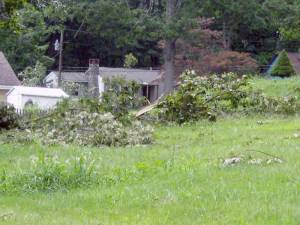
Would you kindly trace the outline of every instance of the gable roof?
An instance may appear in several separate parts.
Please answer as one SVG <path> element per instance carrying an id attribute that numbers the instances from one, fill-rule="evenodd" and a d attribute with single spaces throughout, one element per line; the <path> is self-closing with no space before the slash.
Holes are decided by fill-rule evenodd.
<path id="1" fill-rule="evenodd" d="M 160 79 L 161 79 L 161 71 L 159 70 L 134 69 L 122 68 L 118 68 L 100 67 L 99 69 L 100 75 L 101 77 L 106 78 L 111 78 L 117 76 L 123 77 L 126 80 L 131 80 L 135 81 L 140 84 L 158 84 Z M 88 83 L 88 78 L 84 72 L 62 72 L 62 80 L 66 81 Z M 58 77 L 58 73 L 57 71 L 52 71 L 57 75 Z"/>
<path id="2" fill-rule="evenodd" d="M 20 85 L 20 81 L 19 81 L 10 65 L 2 52 L 0 52 L 0 85 L 9 86 L 15 86 Z"/>
<path id="3" fill-rule="evenodd" d="M 290 61 L 293 66 L 294 70 L 295 70 L 296 74 L 300 75 L 300 54 L 298 53 L 293 53 L 289 52 L 287 53 Z"/>
<path id="4" fill-rule="evenodd" d="M 14 86 L 7 94 L 7 96 L 11 94 L 15 94 L 29 96 L 51 97 L 54 98 L 64 97 L 68 97 L 68 96 L 62 89 L 52 88 L 33 87 L 18 86 Z"/>

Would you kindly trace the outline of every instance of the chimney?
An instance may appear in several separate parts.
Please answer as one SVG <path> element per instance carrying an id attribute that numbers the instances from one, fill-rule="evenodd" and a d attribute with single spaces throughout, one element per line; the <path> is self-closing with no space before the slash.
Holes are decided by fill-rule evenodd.
<path id="1" fill-rule="evenodd" d="M 99 98 L 99 85 L 98 78 L 100 74 L 99 67 L 99 59 L 90 59 L 89 62 L 89 68 L 87 72 L 88 80 L 88 88 L 90 96 L 90 97 L 95 98 Z"/>

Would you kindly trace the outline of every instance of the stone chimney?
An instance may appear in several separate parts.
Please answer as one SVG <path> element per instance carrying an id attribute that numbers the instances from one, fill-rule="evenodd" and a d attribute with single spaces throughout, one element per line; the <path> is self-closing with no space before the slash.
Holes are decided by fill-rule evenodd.
<path id="1" fill-rule="evenodd" d="M 99 67 L 99 59 L 90 59 L 89 62 L 89 68 L 87 72 L 88 82 L 88 88 L 90 97 L 95 98 L 99 98 L 99 83 L 98 78 L 100 74 Z"/>

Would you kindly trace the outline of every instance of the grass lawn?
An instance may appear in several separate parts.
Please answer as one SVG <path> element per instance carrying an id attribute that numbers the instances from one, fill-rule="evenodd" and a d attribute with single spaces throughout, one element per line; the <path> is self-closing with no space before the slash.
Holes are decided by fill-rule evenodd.
<path id="1" fill-rule="evenodd" d="M 215 123 L 204 122 L 180 127 L 157 127 L 155 133 L 156 141 L 154 145 L 143 147 L 106 149 L 83 148 L 68 146 L 47 147 L 37 144 L 24 146 L 20 144 L 0 146 L 0 170 L 5 167 L 9 173 L 21 168 L 26 170 L 30 161 L 30 157 L 42 151 L 49 155 L 56 155 L 60 158 L 65 159 L 83 152 L 90 152 L 96 161 L 96 168 L 105 176 L 119 176 L 119 182 L 114 184 L 94 185 L 82 188 L 56 192 L 18 193 L 14 194 L 4 193 L 0 194 L 0 224 L 38 225 L 127 224 L 223 224 L 264 225 L 268 224 L 291 225 L 299 224 L 300 212 L 300 139 L 295 134 L 300 132 L 300 118 L 296 117 L 253 117 L 249 118 L 224 118 Z M 242 163 L 235 166 L 223 167 L 221 159 L 237 155 L 250 155 L 255 158 L 268 158 L 263 154 L 248 150 L 262 151 L 274 155 L 283 159 L 285 163 L 252 165 Z"/>
<path id="2" fill-rule="evenodd" d="M 286 79 L 279 79 L 281 78 L 273 79 L 269 79 L 256 77 L 250 80 L 250 82 L 253 88 L 257 90 L 261 90 L 266 94 L 270 96 L 278 97 L 279 96 L 286 96 L 291 95 L 300 97 L 300 76 L 294 76 L 294 77 Z"/>

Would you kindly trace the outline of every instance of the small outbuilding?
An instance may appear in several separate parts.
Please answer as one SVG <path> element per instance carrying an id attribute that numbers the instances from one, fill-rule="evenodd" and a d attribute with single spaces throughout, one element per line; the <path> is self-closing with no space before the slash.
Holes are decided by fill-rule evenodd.
<path id="1" fill-rule="evenodd" d="M 49 109 L 53 107 L 61 100 L 69 97 L 63 90 L 55 88 L 49 88 L 33 87 L 15 86 L 6 94 L 7 103 L 14 106 L 17 110 L 23 110 L 26 106 L 35 105 L 41 110 L 45 110 Z"/>

